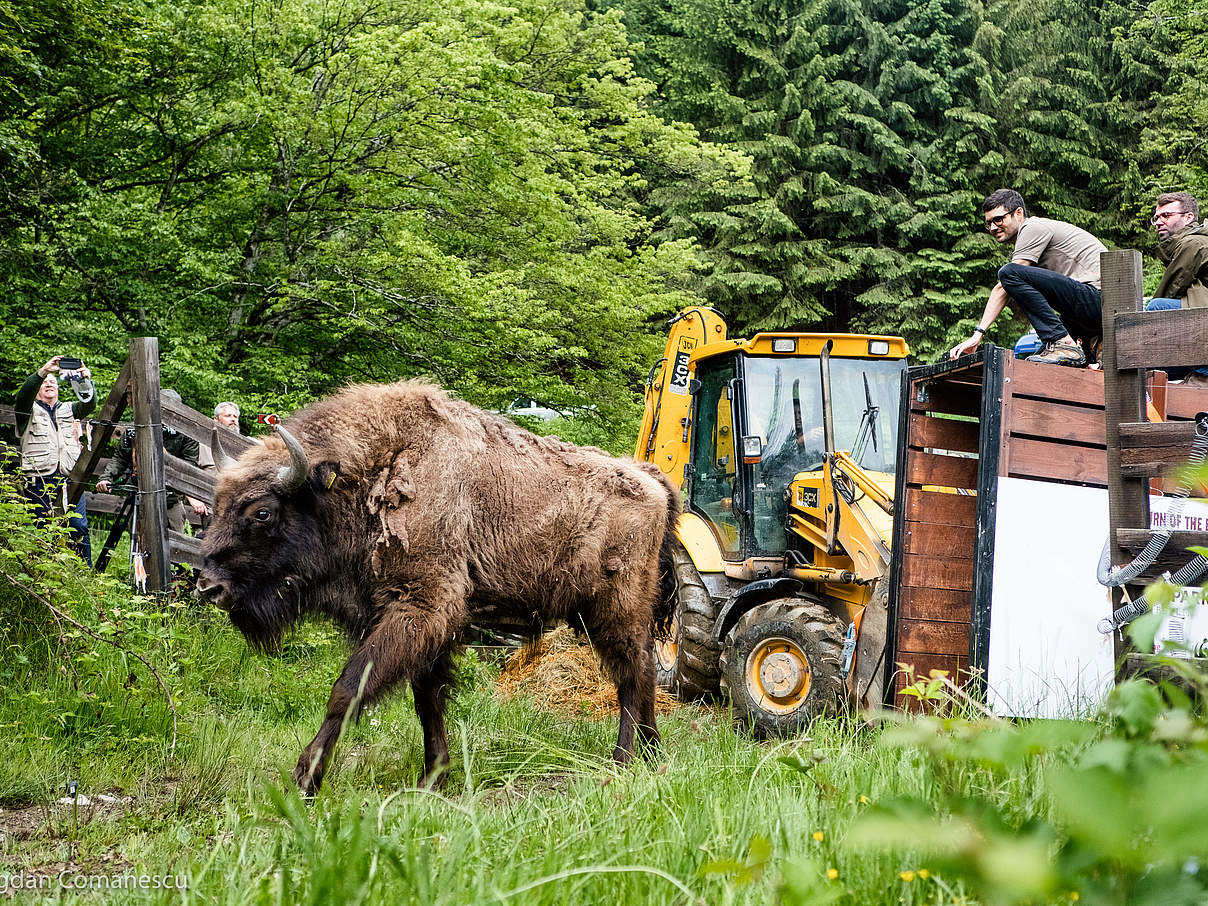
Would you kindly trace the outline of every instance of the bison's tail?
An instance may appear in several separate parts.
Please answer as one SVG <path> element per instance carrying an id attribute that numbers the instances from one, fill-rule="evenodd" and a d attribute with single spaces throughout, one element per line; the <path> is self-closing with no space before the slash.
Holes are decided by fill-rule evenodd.
<path id="1" fill-rule="evenodd" d="M 654 609 L 654 629 L 656 637 L 665 638 L 669 636 L 677 598 L 677 584 L 674 566 L 673 551 L 678 542 L 677 525 L 680 508 L 680 493 L 665 476 L 661 476 L 667 492 L 666 524 L 659 557 L 660 581 L 660 593 Z"/>

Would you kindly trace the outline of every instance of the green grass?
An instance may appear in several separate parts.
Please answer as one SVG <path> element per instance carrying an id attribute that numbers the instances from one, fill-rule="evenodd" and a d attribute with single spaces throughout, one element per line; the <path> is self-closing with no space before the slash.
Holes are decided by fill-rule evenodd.
<path id="1" fill-rule="evenodd" d="M 1193 707 L 1165 704 L 1152 687 L 1128 687 L 1103 721 L 1014 724 L 967 717 L 899 720 L 875 729 L 855 720 L 822 720 L 799 738 L 763 743 L 735 731 L 725 709 L 692 705 L 660 719 L 664 745 L 655 760 L 617 769 L 609 760 L 617 721 L 565 717 L 529 700 L 504 700 L 495 692 L 496 669 L 471 654 L 460 662 L 461 689 L 448 708 L 452 769 L 440 793 L 418 789 L 423 743 L 406 689 L 373 708 L 342 738 L 322 792 L 312 803 L 300 800 L 288 779 L 299 753 L 318 728 L 328 693 L 347 653 L 343 642 L 328 625 L 307 624 L 274 656 L 254 655 L 221 613 L 198 604 L 170 605 L 132 597 L 120 580 L 89 575 L 68 556 L 44 553 L 19 532 L 0 539 L 0 626 L 0 877 L 50 877 L 49 888 L 20 894 L 22 902 L 57 900 L 59 872 L 75 883 L 133 876 L 183 878 L 185 890 L 73 890 L 73 902 L 511 904 L 917 904 L 1071 903 L 1079 889 L 1084 903 L 1200 902 L 1206 886 L 1188 866 L 1208 861 L 1208 831 L 1197 830 L 1208 803 L 1208 728 Z M 109 644 L 65 625 L 62 634 L 28 584 Z M 71 780 L 94 804 L 80 809 L 58 803 Z M 142 654 L 171 693 L 175 714 L 161 685 L 135 654 Z"/>
<path id="2" fill-rule="evenodd" d="M 417 789 L 423 743 L 406 691 L 373 708 L 342 740 L 325 787 L 314 803 L 303 803 L 289 786 L 288 771 L 320 722 L 327 692 L 342 663 L 343 646 L 325 626 L 306 626 L 278 657 L 257 657 L 216 613 L 188 609 L 171 616 L 171 657 L 154 662 L 170 681 L 179 721 L 175 752 L 166 751 L 171 718 L 158 688 L 137 664 L 132 685 L 118 654 L 101 653 L 105 668 L 90 676 L 105 707 L 65 719 L 57 704 L 75 695 L 69 675 L 50 674 L 51 688 L 33 688 L 48 675 L 35 666 L 10 689 L 0 713 L 0 801 L 7 809 L 56 800 L 73 778 L 86 795 L 132 796 L 130 806 L 74 825 L 61 805 L 49 807 L 51 821 L 31 837 L 4 840 L 1 872 L 59 870 L 68 862 L 78 874 L 125 869 L 148 875 L 185 875 L 189 901 L 221 904 L 374 902 L 431 903 L 775 903 L 785 867 L 810 873 L 849 902 L 896 902 L 936 882 L 902 882 L 899 872 L 924 867 L 916 858 L 848 853 L 839 845 L 850 820 L 880 798 L 925 791 L 931 782 L 926 760 L 910 750 L 878 748 L 875 732 L 849 722 L 821 721 L 807 737 L 762 744 L 733 731 L 726 711 L 702 707 L 683 708 L 662 721 L 664 747 L 656 761 L 618 770 L 608 759 L 617 722 L 566 718 L 524 700 L 502 701 L 493 690 L 494 671 L 472 658 L 461 667 L 466 684 L 449 709 L 453 767 L 441 794 Z M 83 902 L 125 902 L 128 891 L 73 893 Z M 176 901 L 176 892 L 148 892 L 152 900 Z M 838 870 L 838 880 L 825 881 L 827 868 Z"/>

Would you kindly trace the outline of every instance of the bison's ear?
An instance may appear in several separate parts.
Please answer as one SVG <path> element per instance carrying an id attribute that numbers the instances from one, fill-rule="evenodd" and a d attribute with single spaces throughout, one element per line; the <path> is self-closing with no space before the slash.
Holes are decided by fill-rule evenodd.
<path id="1" fill-rule="evenodd" d="M 313 481 L 317 490 L 322 491 L 331 490 L 335 484 L 340 475 L 339 463 L 335 461 L 324 461 L 315 468 L 313 474 Z"/>

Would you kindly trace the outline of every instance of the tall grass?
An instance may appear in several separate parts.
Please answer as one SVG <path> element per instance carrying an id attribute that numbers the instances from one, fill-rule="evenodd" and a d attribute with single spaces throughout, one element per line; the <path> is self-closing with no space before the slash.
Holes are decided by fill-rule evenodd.
<path id="1" fill-rule="evenodd" d="M 900 720 L 881 728 L 853 720 L 822 720 L 798 738 L 760 743 L 734 730 L 724 709 L 688 706 L 661 720 L 664 746 L 655 759 L 619 769 L 608 760 L 617 722 L 560 716 L 527 699 L 503 700 L 494 690 L 495 669 L 470 655 L 458 668 L 464 684 L 449 706 L 451 770 L 440 792 L 419 789 L 423 744 L 407 691 L 370 710 L 341 740 L 324 788 L 312 803 L 299 799 L 287 775 L 321 721 L 327 694 L 346 654 L 344 643 L 325 625 L 306 625 L 275 658 L 253 655 L 222 615 L 190 601 L 174 606 L 139 598 L 32 543 L 15 561 L 51 600 L 119 648 L 59 627 L 37 599 L 0 579 L 0 873 L 185 876 L 185 890 L 88 890 L 69 894 L 79 903 L 172 902 L 219 904 L 733 904 L 952 904 L 1130 902 L 1157 875 L 1169 881 L 1160 891 L 1199 896 L 1205 887 L 1187 866 L 1204 842 L 1173 803 L 1169 820 L 1127 800 L 1131 779 L 1169 798 L 1173 782 L 1197 783 L 1208 733 L 1193 706 L 1134 690 L 1117 699 L 1105 721 L 1015 725 L 968 716 Z M 1077 790 L 1098 825 L 1116 808 L 1121 826 L 1162 841 L 1169 858 L 1153 847 L 1120 853 L 1078 822 L 1077 799 L 1061 790 Z M 57 802 L 72 779 L 95 804 L 83 817 Z M 53 888 L 21 897 L 49 903 L 60 892 Z M 101 793 L 113 794 L 119 806 L 95 808 Z M 166 684 L 169 700 L 135 650 Z"/>

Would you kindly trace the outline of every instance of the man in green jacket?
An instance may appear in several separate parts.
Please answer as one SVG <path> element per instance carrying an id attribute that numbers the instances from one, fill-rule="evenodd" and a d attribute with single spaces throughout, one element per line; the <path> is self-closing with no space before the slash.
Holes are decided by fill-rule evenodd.
<path id="1" fill-rule="evenodd" d="M 1159 241 L 1159 256 L 1167 266 L 1153 298 L 1146 306 L 1147 310 L 1208 307 L 1208 223 L 1198 224 L 1198 201 L 1186 191 L 1161 194 L 1157 198 L 1151 224 L 1155 227 Z M 1208 386 L 1208 366 L 1189 371 L 1182 369 L 1169 369 L 1172 379 L 1185 374 L 1184 384 Z"/>

